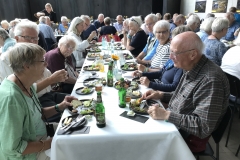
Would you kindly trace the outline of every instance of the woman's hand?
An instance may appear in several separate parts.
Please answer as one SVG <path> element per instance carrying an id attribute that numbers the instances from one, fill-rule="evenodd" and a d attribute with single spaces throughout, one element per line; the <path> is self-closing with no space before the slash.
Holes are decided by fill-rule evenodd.
<path id="1" fill-rule="evenodd" d="M 138 66 L 138 70 L 144 72 L 144 71 L 146 67 L 144 65 L 140 64 Z"/>
<path id="2" fill-rule="evenodd" d="M 145 86 L 148 87 L 149 87 L 150 81 L 147 77 L 141 77 L 140 79 L 140 83 Z"/>
<path id="3" fill-rule="evenodd" d="M 79 100 L 75 97 L 73 96 L 65 96 L 64 100 L 58 105 L 60 110 L 62 110 L 62 111 L 69 106 L 72 106 L 71 101 L 74 100 Z"/>
<path id="4" fill-rule="evenodd" d="M 141 72 L 137 70 L 133 72 L 132 75 L 134 77 L 141 77 L 142 76 L 142 72 Z"/>

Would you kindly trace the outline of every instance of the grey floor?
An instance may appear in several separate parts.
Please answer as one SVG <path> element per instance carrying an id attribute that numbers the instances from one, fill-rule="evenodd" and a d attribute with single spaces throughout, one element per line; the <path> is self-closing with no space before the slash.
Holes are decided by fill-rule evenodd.
<path id="1" fill-rule="evenodd" d="M 239 152 L 238 157 L 235 156 L 237 149 L 240 143 L 240 119 L 238 117 L 238 113 L 235 113 L 234 117 L 233 124 L 229 140 L 228 145 L 228 147 L 225 147 L 225 144 L 227 135 L 228 127 L 227 130 L 225 132 L 223 137 L 220 143 L 220 160 L 239 160 L 240 158 L 240 154 Z M 212 147 L 214 150 L 215 152 L 215 144 L 212 138 L 210 139 L 210 143 Z M 212 160 L 212 158 L 210 157 L 200 157 L 200 160 Z"/>

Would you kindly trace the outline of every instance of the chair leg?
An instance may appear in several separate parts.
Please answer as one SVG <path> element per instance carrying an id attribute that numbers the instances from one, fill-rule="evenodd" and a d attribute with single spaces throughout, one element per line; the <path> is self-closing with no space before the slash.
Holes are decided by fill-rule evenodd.
<path id="1" fill-rule="evenodd" d="M 227 136 L 225 147 L 227 147 L 229 138 L 232 125 L 234 114 L 236 109 L 234 105 L 233 107 L 233 113 L 232 111 L 233 114 L 230 120 L 230 122 Z"/>
<path id="2" fill-rule="evenodd" d="M 219 160 L 219 143 L 216 143 L 216 158 L 214 159 Z"/>
<path id="3" fill-rule="evenodd" d="M 239 156 L 238 155 L 240 148 L 240 144 L 235 155 L 235 156 Z"/>

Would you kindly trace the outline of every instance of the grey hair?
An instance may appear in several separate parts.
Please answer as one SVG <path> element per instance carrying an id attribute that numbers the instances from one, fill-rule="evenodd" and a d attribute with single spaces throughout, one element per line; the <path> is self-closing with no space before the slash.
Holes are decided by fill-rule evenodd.
<path id="1" fill-rule="evenodd" d="M 168 30 L 169 32 L 170 28 L 170 23 L 168 21 L 164 20 L 162 20 L 158 21 L 154 26 L 153 29 L 153 33 L 156 34 L 156 30 L 159 28 L 164 28 Z"/>
<path id="2" fill-rule="evenodd" d="M 58 48 L 60 48 L 62 44 L 64 44 L 70 41 L 73 42 L 75 47 L 74 46 L 74 50 L 76 50 L 77 44 L 78 43 L 77 39 L 72 36 L 68 35 L 63 36 L 59 41 L 58 44 Z"/>
<path id="3" fill-rule="evenodd" d="M 215 19 L 214 17 L 210 17 L 205 19 L 204 20 L 200 26 L 200 30 L 202 30 L 206 32 L 211 32 L 212 31 L 211 27 L 213 22 Z"/>
<path id="4" fill-rule="evenodd" d="M 138 16 L 133 16 L 129 19 L 129 23 L 133 22 L 133 24 L 136 24 L 134 25 L 140 28 L 143 22 L 142 21 L 140 17 Z"/>
<path id="5" fill-rule="evenodd" d="M 81 15 L 80 19 L 81 18 L 84 20 L 88 19 L 89 21 L 90 19 L 91 18 L 87 15 Z"/>
<path id="6" fill-rule="evenodd" d="M 9 54 L 10 66 L 13 70 L 14 73 L 19 73 L 23 71 L 24 69 L 24 65 L 32 65 L 40 58 L 45 54 L 45 50 L 38 45 L 37 44 L 29 43 L 16 43 L 14 46 L 9 49 Z"/>
<path id="7" fill-rule="evenodd" d="M 1 25 L 6 24 L 9 26 L 9 24 L 7 20 L 2 20 L 1 23 Z"/>
<path id="8" fill-rule="evenodd" d="M 106 17 L 105 19 L 104 17 L 104 24 L 110 25 L 111 21 L 110 17 Z"/>
<path id="9" fill-rule="evenodd" d="M 46 24 L 46 20 L 45 16 L 42 16 L 39 18 L 39 22 L 41 22 L 45 24 Z"/>
<path id="10" fill-rule="evenodd" d="M 211 28 L 213 33 L 214 32 L 220 32 L 222 29 L 227 28 L 228 28 L 229 22 L 227 18 L 219 17 L 217 18 L 213 21 Z"/>
<path id="11" fill-rule="evenodd" d="M 184 25 L 180 26 L 179 26 L 175 28 L 172 32 L 172 38 L 173 38 L 177 35 L 184 32 L 191 31 L 191 30 L 188 26 Z"/>
<path id="12" fill-rule="evenodd" d="M 199 36 L 196 36 L 196 40 L 193 41 L 192 44 L 197 51 L 201 54 L 202 54 L 205 48 L 205 46 L 201 39 L 200 40 Z"/>
<path id="13" fill-rule="evenodd" d="M 147 19 L 151 19 L 155 24 L 158 20 L 158 17 L 154 14 L 149 14 L 145 17 L 145 22 L 146 20 Z"/>
<path id="14" fill-rule="evenodd" d="M 68 18 L 66 16 L 62 16 L 61 18 L 61 22 L 65 20 L 66 21 L 68 21 Z"/>
<path id="15" fill-rule="evenodd" d="M 196 15 L 194 14 L 190 16 L 187 20 L 187 25 L 191 25 L 195 23 L 200 23 L 200 18 Z"/>
<path id="16" fill-rule="evenodd" d="M 205 18 L 214 17 L 215 17 L 215 14 L 211 13 L 208 13 Z"/>
<path id="17" fill-rule="evenodd" d="M 14 30 L 14 35 L 17 36 L 21 35 L 24 29 L 27 28 L 36 30 L 39 35 L 39 30 L 37 24 L 33 22 L 28 20 L 29 21 L 22 21 L 16 25 L 15 29 Z"/>
<path id="18" fill-rule="evenodd" d="M 161 13 L 156 13 L 157 18 L 160 18 L 161 20 L 162 16 Z"/>
<path id="19" fill-rule="evenodd" d="M 84 23 L 84 20 L 79 17 L 75 17 L 71 22 L 71 23 L 67 32 L 68 33 L 72 32 L 76 34 L 77 34 L 77 31 L 76 26 L 81 23 Z"/>
<path id="20" fill-rule="evenodd" d="M 4 29 L 0 28 L 0 37 L 2 37 L 4 41 L 8 38 L 9 38 L 9 36 L 8 32 Z"/>

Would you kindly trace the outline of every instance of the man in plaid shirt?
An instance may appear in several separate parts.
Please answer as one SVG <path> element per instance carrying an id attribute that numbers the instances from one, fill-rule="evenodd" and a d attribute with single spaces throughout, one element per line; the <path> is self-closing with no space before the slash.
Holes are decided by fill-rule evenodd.
<path id="1" fill-rule="evenodd" d="M 221 69 L 221 68 L 205 57 L 202 53 L 204 46 L 199 37 L 194 32 L 185 32 L 173 38 L 170 48 L 170 57 L 174 62 L 174 67 L 181 68 L 186 71 L 183 75 L 175 91 L 174 92 L 148 91 L 143 95 L 142 99 L 159 99 L 163 102 L 168 103 L 168 109 L 166 110 L 156 106 L 149 107 L 148 114 L 154 119 L 162 119 L 172 123 L 183 132 L 183 137 L 191 150 L 194 152 L 199 152 L 205 150 L 206 144 L 211 134 L 218 126 L 226 111 L 228 106 L 229 90 L 229 86 L 227 78 Z"/>

